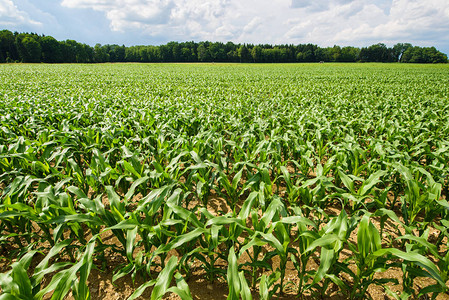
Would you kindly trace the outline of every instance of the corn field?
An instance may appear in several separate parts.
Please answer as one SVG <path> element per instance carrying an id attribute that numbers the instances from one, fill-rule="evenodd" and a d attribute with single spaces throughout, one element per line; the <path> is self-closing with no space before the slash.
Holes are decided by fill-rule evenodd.
<path id="1" fill-rule="evenodd" d="M 0 65 L 0 254 L 2 265 L 0 276 L 1 299 L 65 299 L 91 299 L 89 279 L 92 269 L 113 273 L 114 281 L 127 276 L 139 282 L 129 299 L 141 299 L 146 292 L 155 300 L 174 293 L 181 299 L 195 299 L 189 287 L 195 274 L 211 284 L 222 284 L 228 287 L 227 299 L 268 299 L 285 296 L 320 298 L 335 296 L 352 299 L 373 298 L 370 292 L 374 286 L 393 299 L 424 298 L 449 299 L 449 182 L 449 68 L 443 65 L 351 64 L 287 64 L 283 65 L 205 64 L 109 64 L 105 65 Z M 110 256 L 121 257 L 120 263 L 111 266 Z M 397 276 L 383 276 L 393 269 Z M 295 273 L 294 277 L 286 276 L 286 270 Z"/>

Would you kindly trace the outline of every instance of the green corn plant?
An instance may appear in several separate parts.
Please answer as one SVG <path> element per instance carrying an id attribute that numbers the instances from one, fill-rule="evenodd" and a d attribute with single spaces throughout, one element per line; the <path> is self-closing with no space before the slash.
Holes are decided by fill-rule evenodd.
<path id="1" fill-rule="evenodd" d="M 280 272 L 272 272 L 268 277 L 265 273 L 260 277 L 259 284 L 259 293 L 260 299 L 267 300 L 272 298 L 277 291 L 277 288 L 275 287 L 276 283 L 280 278 L 281 276 Z"/>
<path id="2" fill-rule="evenodd" d="M 88 193 L 89 188 L 88 183 L 89 182 L 85 180 L 85 175 L 82 169 L 82 164 L 80 167 L 80 162 L 78 162 L 73 158 L 67 158 L 66 172 L 70 177 L 74 178 L 74 183 L 83 190 L 84 193 Z"/>
<path id="3" fill-rule="evenodd" d="M 149 275 L 151 273 L 150 269 L 154 257 L 152 249 L 153 246 L 157 248 L 167 245 L 170 234 L 169 229 L 170 223 L 164 223 L 164 221 L 168 221 L 167 216 L 170 216 L 170 212 L 166 206 L 164 201 L 166 197 L 170 197 L 172 195 L 173 186 L 167 186 L 160 189 L 156 189 L 140 200 L 132 216 L 135 216 L 136 222 L 139 226 L 139 234 L 142 239 L 142 245 L 144 246 L 144 250 L 146 254 L 144 258 L 147 262 L 143 265 L 147 266 L 146 270 Z M 167 253 L 161 253 L 163 259 L 161 261 L 163 264 L 166 254 Z M 176 193 L 174 197 L 176 199 Z"/>
<path id="4" fill-rule="evenodd" d="M 401 174 L 404 178 L 406 185 L 405 194 L 402 200 L 402 212 L 405 225 L 415 227 L 420 224 L 416 224 L 416 218 L 423 209 L 427 214 L 429 218 L 426 223 L 422 224 L 424 226 L 419 226 L 420 235 L 426 228 L 428 223 L 431 221 L 432 217 L 436 216 L 441 209 L 441 205 L 438 205 L 438 200 L 439 202 L 442 188 L 441 184 L 435 182 L 430 174 L 421 168 L 416 168 L 416 175 L 418 176 L 423 173 L 426 175 L 428 187 L 424 186 L 420 181 L 416 180 L 412 174 L 412 170 L 405 167 L 399 164 L 395 164 L 394 166 Z"/>
<path id="5" fill-rule="evenodd" d="M 369 215 L 365 214 L 361 219 L 357 231 L 357 244 L 355 245 L 348 242 L 348 246 L 352 253 L 354 253 L 354 258 L 357 269 L 355 273 L 348 268 L 344 270 L 351 275 L 354 281 L 349 295 L 351 299 L 363 298 L 371 284 L 377 284 L 382 285 L 388 282 L 398 283 L 397 279 L 375 279 L 374 277 L 375 273 L 385 271 L 388 267 L 386 259 L 382 257 L 378 257 L 374 259 L 369 255 L 371 255 L 382 248 L 381 241 L 381 235 L 371 221 Z"/>
<path id="6" fill-rule="evenodd" d="M 211 226 L 208 230 L 207 234 L 203 235 L 204 240 L 200 240 L 200 243 L 203 247 L 208 259 L 204 257 L 198 257 L 199 260 L 202 261 L 205 266 L 206 271 L 211 275 L 210 279 L 213 280 L 213 274 L 224 275 L 221 269 L 215 267 L 215 261 L 219 258 L 226 258 L 229 252 L 229 249 L 235 245 L 239 245 L 242 247 L 247 245 L 246 241 L 239 243 L 238 238 L 245 232 L 252 234 L 255 232 L 247 227 L 246 226 L 247 219 L 257 199 L 257 193 L 253 191 L 245 201 L 239 212 L 238 218 L 235 218 L 231 215 L 215 216 L 209 212 L 205 207 L 200 210 L 202 216 L 206 222 L 205 226 Z M 224 252 L 219 251 L 220 247 L 224 245 L 226 247 Z M 241 253 L 243 253 L 245 249 L 241 248 Z"/>
<path id="7" fill-rule="evenodd" d="M 335 188 L 333 181 L 334 177 L 330 176 L 330 171 L 333 164 L 332 160 L 329 160 L 324 166 L 319 163 L 316 167 L 316 176 L 313 178 L 307 180 L 301 185 L 299 190 L 300 194 L 300 199 L 304 201 L 304 204 L 311 207 L 318 207 L 322 208 L 326 206 L 329 198 L 331 197 L 329 193 L 331 191 Z"/>
<path id="8" fill-rule="evenodd" d="M 241 179 L 244 170 L 243 168 L 235 174 L 232 179 L 232 183 L 228 178 L 228 177 L 224 172 L 220 172 L 219 174 L 219 178 L 217 179 L 220 185 L 226 192 L 226 194 L 224 194 L 225 199 L 226 199 L 228 204 L 233 211 L 235 210 L 236 206 L 236 205 L 239 200 L 240 195 L 245 191 L 241 188 L 239 188 L 240 179 Z"/>
<path id="9" fill-rule="evenodd" d="M 110 253 L 123 259 L 124 264 L 114 265 L 113 281 L 129 275 L 134 283 L 144 280 L 146 284 L 134 296 L 150 287 L 157 288 L 152 297 L 160 299 L 165 293 L 176 293 L 183 299 L 192 299 L 185 281 L 201 265 L 206 280 L 232 281 L 236 287 L 229 297 L 247 297 L 249 287 L 263 299 L 270 299 L 288 287 L 283 269 L 291 262 L 297 271 L 298 295 L 310 294 L 317 299 L 332 289 L 345 297 L 362 298 L 367 287 L 380 284 L 392 297 L 437 297 L 447 292 L 448 185 L 449 137 L 446 73 L 444 66 L 371 65 L 367 68 L 349 64 L 320 67 L 294 64 L 270 66 L 230 65 L 179 65 L 127 66 L 119 65 L 1 65 L 0 70 L 0 253 L 7 263 L 1 277 L 3 298 L 65 297 L 71 289 L 74 299 L 90 298 L 85 282 L 93 263 L 105 270 Z M 382 271 L 392 267 L 401 268 L 403 275 L 403 295 L 390 292 Z M 230 274 L 219 262 L 243 257 L 248 258 L 244 264 L 237 263 Z M 433 281 L 418 291 L 415 286 L 418 277 L 426 277 Z M 232 210 L 224 212 L 210 204 L 223 199 Z M 48 255 L 52 257 L 36 271 L 34 261 Z M 42 274 L 53 282 L 48 288 L 37 284 Z M 316 271 L 305 267 L 313 260 L 320 265 Z M 351 253 L 350 259 L 341 259 L 342 248 Z M 102 239 L 111 236 L 119 242 L 111 244 Z M 71 242 L 53 253 L 67 238 Z M 129 49 L 129 57 L 143 50 Z M 170 257 L 174 252 L 178 258 L 176 265 Z M 379 220 L 380 230 L 372 228 Z M 92 263 L 84 254 L 91 253 Z"/>
<path id="10" fill-rule="evenodd" d="M 212 283 L 220 276 L 224 277 L 225 275 L 224 270 L 216 266 L 216 262 L 220 257 L 220 245 L 226 243 L 226 240 L 221 236 L 220 232 L 223 228 L 223 226 L 211 225 L 210 229 L 206 233 L 199 236 L 199 243 L 201 247 L 196 249 L 192 251 L 186 255 L 185 254 L 181 260 L 187 262 L 190 256 L 196 259 L 202 263 L 202 267 L 206 273 L 207 280 Z M 186 273 L 189 274 L 190 266 L 186 264 Z"/>
<path id="11" fill-rule="evenodd" d="M 185 169 L 181 174 L 185 176 L 186 172 L 188 175 L 186 181 L 183 185 L 185 189 L 189 191 L 195 189 L 196 195 L 201 202 L 203 206 L 207 206 L 208 202 L 211 192 L 215 185 L 216 171 L 212 170 L 215 168 L 220 169 L 219 165 L 217 165 L 208 161 L 202 161 L 196 152 L 192 151 L 190 153 L 195 163 Z"/>
<path id="12" fill-rule="evenodd" d="M 377 258 L 385 255 L 388 257 L 402 260 L 402 269 L 404 273 L 403 278 L 403 290 L 404 290 L 400 296 L 390 291 L 389 294 L 398 299 L 403 298 L 408 298 L 414 294 L 413 285 L 413 280 L 418 276 L 428 277 L 433 279 L 438 283 L 427 287 L 419 292 L 419 296 L 429 293 L 433 293 L 433 298 L 440 293 L 447 292 L 448 289 L 446 283 L 448 279 L 447 274 L 447 269 L 440 269 L 429 259 L 408 247 L 407 251 L 402 251 L 398 249 L 388 248 L 378 250 L 370 255 L 369 259 L 377 259 Z"/>
<path id="13" fill-rule="evenodd" d="M 281 275 L 281 283 L 280 287 L 282 293 L 283 287 L 283 283 L 285 271 L 285 267 L 288 257 L 288 253 L 294 250 L 290 246 L 290 238 L 284 224 L 282 223 L 276 223 L 281 217 L 286 215 L 285 208 L 279 198 L 273 199 L 261 219 L 255 210 L 249 210 L 251 205 L 255 203 L 255 199 L 258 193 L 252 192 L 240 212 L 240 219 L 245 220 L 251 213 L 251 220 L 254 230 L 246 230 L 250 235 L 247 242 L 240 245 L 240 255 L 246 252 L 251 260 L 247 265 L 251 267 L 252 286 L 254 287 L 258 276 L 257 271 L 259 268 L 271 269 L 271 266 L 265 262 L 269 260 L 274 256 L 279 255 L 281 259 L 281 263 L 278 271 Z M 261 261 L 259 258 L 265 244 L 272 246 L 276 249 L 265 254 Z M 252 254 L 248 251 L 252 248 Z"/>
<path id="14" fill-rule="evenodd" d="M 110 150 L 108 151 L 109 153 L 103 153 L 99 150 L 93 147 L 91 161 L 88 166 L 90 167 L 86 171 L 86 179 L 91 187 L 96 191 L 94 192 L 100 192 L 102 186 L 113 185 L 115 180 L 119 177 L 119 174 L 113 165 L 110 164 L 111 157 L 110 156 Z"/>
<path id="15" fill-rule="evenodd" d="M 338 153 L 337 158 L 340 163 L 345 165 L 345 167 L 349 170 L 349 174 L 355 176 L 359 176 L 362 171 L 367 167 L 367 164 L 363 162 L 366 160 L 366 154 L 360 146 L 354 139 L 352 136 L 347 135 L 345 138 L 345 142 L 340 143 L 340 149 L 344 149 L 343 151 Z"/>
<path id="16" fill-rule="evenodd" d="M 243 252 L 247 254 L 250 260 L 241 266 L 248 266 L 252 269 L 250 270 L 251 282 L 251 287 L 255 290 L 258 277 L 258 272 L 262 270 L 272 270 L 272 266 L 267 262 L 270 258 L 270 255 L 264 255 L 263 259 L 258 258 L 263 252 L 263 247 L 269 243 L 260 237 L 256 234 L 247 239 L 250 240 L 244 244 L 241 248 L 239 252 L 239 256 L 243 255 Z"/>
<path id="17" fill-rule="evenodd" d="M 53 292 L 51 298 L 52 299 L 63 299 L 71 289 L 74 291 L 75 299 L 90 299 L 90 293 L 86 282 L 91 270 L 93 259 L 93 255 L 95 248 L 95 243 L 96 237 L 93 237 L 86 246 L 83 253 L 81 253 L 76 263 L 73 264 L 70 268 L 60 271 L 55 275 L 53 276 L 51 281 L 45 288 L 40 290 L 34 297 L 36 299 L 40 299 L 49 292 Z M 77 276 L 78 272 L 80 274 L 78 280 Z"/>
<path id="18" fill-rule="evenodd" d="M 38 223 L 40 227 L 46 234 L 50 244 L 54 245 L 58 240 L 52 241 L 50 233 L 50 227 L 45 225 L 52 222 L 56 218 L 66 216 L 72 216 L 77 214 L 75 207 L 75 200 L 68 194 L 66 192 L 58 191 L 59 187 L 48 186 L 42 191 L 36 192 L 36 201 L 35 206 L 36 212 L 40 215 L 40 219 Z M 64 227 L 70 230 L 70 235 L 74 238 L 76 238 L 84 245 L 88 244 L 84 237 L 84 233 L 79 223 L 75 221 L 76 222 L 70 222 L 65 224 Z M 54 235 L 54 237 L 58 237 L 58 235 Z"/>
<path id="19" fill-rule="evenodd" d="M 307 178 L 308 174 L 312 171 L 313 171 L 314 165 L 315 165 L 313 161 L 313 154 L 311 150 L 306 147 L 302 145 L 303 146 L 296 146 L 300 149 L 298 149 L 298 153 L 294 155 L 294 159 L 292 161 L 293 165 L 295 169 L 295 173 L 299 173 L 305 178 Z"/>
<path id="20" fill-rule="evenodd" d="M 29 251 L 15 262 L 11 266 L 11 270 L 0 275 L 0 285 L 2 289 L 2 297 L 13 299 L 42 299 L 36 296 L 41 289 L 42 280 L 46 275 L 57 271 L 71 265 L 71 262 L 53 262 L 49 267 L 49 261 L 58 254 L 63 248 L 68 246 L 73 240 L 65 240 L 51 248 L 46 257 L 35 267 L 31 277 L 28 274 L 32 260 L 37 253 L 37 251 L 33 250 Z"/>
<path id="21" fill-rule="evenodd" d="M 175 277 L 177 285 L 176 287 L 170 287 L 171 282 L 178 262 L 177 258 L 173 256 L 170 258 L 165 267 L 159 274 L 157 278 L 147 282 L 143 284 L 135 290 L 133 294 L 127 300 L 132 300 L 137 298 L 149 287 L 154 286 L 151 295 L 151 300 L 158 300 L 162 299 L 164 295 L 168 292 L 173 292 L 179 295 L 181 299 L 186 300 L 193 299 L 187 284 L 179 273 L 176 273 Z"/>
<path id="22" fill-rule="evenodd" d="M 311 252 L 305 253 L 306 247 L 308 247 L 309 241 L 306 233 L 298 238 L 300 246 L 299 251 L 305 251 L 303 252 L 299 252 L 294 248 L 292 247 L 292 243 L 296 242 L 291 239 L 292 234 L 291 233 L 293 226 L 297 226 L 300 229 L 304 229 L 308 227 L 316 228 L 316 224 L 308 219 L 301 216 L 283 217 L 280 221 L 273 222 L 272 225 L 274 236 L 267 234 L 260 234 L 266 240 L 276 249 L 275 253 L 279 256 L 280 260 L 279 272 L 281 276 L 280 287 L 280 293 L 282 294 L 284 290 L 284 282 L 286 266 L 289 256 L 296 265 L 297 269 L 300 273 L 298 274 L 300 279 L 299 290 L 302 290 L 302 287 L 307 277 L 305 269 L 310 253 Z M 299 256 L 299 260 L 295 259 Z M 305 241 L 306 245 L 303 244 Z"/>
<path id="23" fill-rule="evenodd" d="M 250 276 L 251 274 L 251 286 L 253 289 L 256 287 L 257 277 L 258 276 L 257 272 L 262 268 L 271 269 L 271 265 L 266 262 L 266 259 L 259 260 L 259 255 L 261 255 L 263 250 L 263 246 L 268 243 L 258 237 L 257 231 L 247 230 L 248 233 L 252 233 L 252 235 L 245 241 L 240 249 L 239 255 L 241 256 L 245 251 L 251 261 L 243 265 L 251 267 Z M 253 208 L 256 204 L 259 193 L 257 192 L 252 192 L 245 201 L 239 213 L 239 219 L 246 223 L 250 215 L 252 224 L 255 230 L 262 230 L 264 224 L 268 225 L 267 221 L 274 216 L 276 208 L 274 206 L 270 211 L 271 216 L 264 216 L 260 221 L 257 212 Z"/>
<path id="24" fill-rule="evenodd" d="M 294 243 L 298 245 L 298 251 L 291 253 L 290 258 L 294 266 L 298 272 L 299 282 L 297 287 L 298 289 L 298 295 L 302 295 L 305 289 L 305 284 L 312 278 L 313 274 L 306 270 L 307 266 L 312 254 L 312 251 L 305 252 L 314 240 L 320 238 L 317 232 L 318 228 L 316 224 L 312 221 L 302 216 L 300 216 L 301 212 L 296 212 L 296 216 L 284 218 L 283 217 L 282 222 L 285 222 L 289 220 L 297 226 L 298 230 L 298 234 L 295 238 Z"/>
<path id="25" fill-rule="evenodd" d="M 240 248 L 246 243 L 238 240 L 240 236 L 241 236 L 243 232 L 247 232 L 250 234 L 254 234 L 254 231 L 248 228 L 243 220 L 234 217 L 230 214 L 215 217 L 209 214 L 209 219 L 205 225 L 207 227 L 213 225 L 222 226 L 220 233 L 224 247 L 224 251 L 220 251 L 219 256 L 222 259 L 227 259 L 227 257 L 231 248 L 236 246 Z"/>
<path id="26" fill-rule="evenodd" d="M 289 172 L 285 166 L 280 166 L 280 169 L 283 175 L 284 176 L 282 176 L 285 182 L 287 190 L 288 200 L 290 204 L 295 204 L 300 195 L 300 187 L 295 185 L 292 181 L 291 177 Z"/>
<path id="27" fill-rule="evenodd" d="M 375 188 L 376 184 L 382 182 L 380 178 L 388 172 L 380 170 L 372 174 L 365 180 L 361 178 L 350 175 L 346 175 L 340 168 L 338 171 L 339 177 L 343 184 L 349 191 L 349 193 L 341 193 L 341 195 L 344 199 L 348 199 L 352 201 L 351 207 L 353 211 L 357 211 L 356 210 L 366 206 L 364 200 L 370 197 L 371 190 Z M 358 181 L 363 182 L 356 192 L 356 190 L 354 181 Z"/>
<path id="28" fill-rule="evenodd" d="M 274 226 L 266 233 L 261 232 L 260 235 L 263 241 L 267 242 L 270 246 L 274 247 L 275 251 L 270 251 L 265 257 L 269 259 L 275 256 L 279 256 L 280 261 L 279 268 L 277 271 L 281 274 L 279 288 L 281 296 L 284 292 L 285 284 L 285 277 L 286 265 L 290 254 L 296 252 L 296 250 L 290 246 L 291 240 L 285 224 L 281 223 L 276 223 L 276 225 Z"/>
<path id="29" fill-rule="evenodd" d="M 227 283 L 229 288 L 229 291 L 227 299 L 232 300 L 232 299 L 237 300 L 241 298 L 246 300 L 247 299 L 253 299 L 245 277 L 244 276 L 244 272 L 242 271 L 239 272 L 239 266 L 237 258 L 235 254 L 234 248 L 232 247 L 229 252 L 228 261 L 227 279 Z"/>
<path id="30" fill-rule="evenodd" d="M 175 235 L 170 232 L 168 234 L 173 236 L 166 245 L 160 245 L 158 249 L 155 251 L 154 255 L 158 255 L 160 252 L 163 256 L 171 250 L 176 250 L 181 257 L 180 264 L 189 276 L 190 270 L 187 264 L 191 256 L 198 251 L 203 250 L 196 247 L 202 236 L 203 237 L 210 240 L 210 235 L 214 233 L 214 237 L 218 238 L 218 232 L 211 232 L 206 229 L 206 225 L 199 220 L 194 213 L 185 209 L 178 204 L 182 198 L 182 194 L 174 192 L 175 197 L 170 197 L 167 201 L 167 206 L 173 213 L 170 219 L 167 218 L 163 223 L 172 225 L 170 226 L 174 228 Z M 210 269 L 214 269 L 213 264 Z"/>
<path id="31" fill-rule="evenodd" d="M 248 180 L 246 181 L 245 186 L 242 191 L 243 192 L 249 189 L 259 194 L 257 200 L 258 204 L 264 213 L 269 205 L 274 193 L 273 188 L 273 183 L 270 177 L 269 170 L 264 166 L 256 166 L 252 164 L 245 165 L 248 166 L 256 171 L 253 175 L 249 176 Z"/>
<path id="32" fill-rule="evenodd" d="M 407 252 L 412 253 L 418 253 L 410 258 L 403 258 L 408 261 L 405 269 L 408 274 L 405 278 L 405 282 L 409 282 L 410 287 L 412 284 L 414 279 L 417 274 L 432 278 L 438 282 L 423 289 L 419 293 L 417 297 L 432 293 L 434 298 L 440 293 L 446 293 L 449 289 L 446 283 L 449 279 L 449 267 L 448 260 L 449 256 L 446 249 L 445 253 L 441 254 L 436 246 L 428 242 L 429 231 L 425 230 L 422 236 L 418 236 L 407 234 L 397 238 L 401 240 L 405 240 L 409 242 L 406 246 Z M 436 259 L 437 263 L 436 266 L 424 256 L 430 254 Z M 414 291 L 409 287 L 406 292 L 411 293 Z M 424 268 L 424 272 L 417 267 Z"/>
<path id="33" fill-rule="evenodd" d="M 305 252 L 315 251 L 316 247 L 321 247 L 319 267 L 314 274 L 312 283 L 307 284 L 305 288 L 308 289 L 312 289 L 312 294 L 323 296 L 330 284 L 333 283 L 339 287 L 344 289 L 344 283 L 338 278 L 338 274 L 347 268 L 347 263 L 338 261 L 339 254 L 343 249 L 346 242 L 349 238 L 350 233 L 355 229 L 357 220 L 353 217 L 349 218 L 343 209 L 339 216 L 330 220 L 318 233 L 318 237 L 309 245 Z M 317 284 L 322 281 L 322 286 Z"/>

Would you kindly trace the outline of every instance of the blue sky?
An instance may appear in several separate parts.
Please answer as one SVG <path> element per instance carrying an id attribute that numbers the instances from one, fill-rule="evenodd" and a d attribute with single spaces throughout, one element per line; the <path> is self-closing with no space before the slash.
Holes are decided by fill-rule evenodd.
<path id="1" fill-rule="evenodd" d="M 0 0 L 0 28 L 23 32 L 35 32 L 41 34 L 51 35 L 59 40 L 72 39 L 92 45 L 96 44 L 155 45 L 172 41 L 199 41 L 203 40 L 277 44 L 282 43 L 313 43 L 324 47 L 336 45 L 368 46 L 375 43 L 382 42 L 390 46 L 398 42 L 407 42 L 421 46 L 436 46 L 440 51 L 449 54 L 449 0 L 317 0 L 313 1 L 299 0 L 44 0 Z"/>

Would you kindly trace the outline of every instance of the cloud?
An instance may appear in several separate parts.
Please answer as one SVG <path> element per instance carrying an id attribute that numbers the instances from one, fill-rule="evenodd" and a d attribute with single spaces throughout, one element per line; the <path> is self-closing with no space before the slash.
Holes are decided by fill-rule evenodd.
<path id="1" fill-rule="evenodd" d="M 183 35 L 191 36 L 199 39 L 203 38 L 208 39 L 214 39 L 215 36 L 220 37 L 231 37 L 234 26 L 228 23 L 230 16 L 228 15 L 231 11 L 227 6 L 231 3 L 226 0 L 214 0 L 210 1 L 196 0 L 182 0 L 176 2 L 173 8 L 169 24 L 174 32 L 182 32 Z"/>
<path id="2" fill-rule="evenodd" d="M 29 25 L 39 26 L 43 24 L 34 20 L 29 16 L 27 12 L 21 10 L 10 0 L 0 0 L 0 25 L 6 26 Z"/>
<path id="3" fill-rule="evenodd" d="M 297 39 L 307 40 L 323 45 L 341 44 L 354 45 L 365 45 L 378 42 L 394 43 L 404 41 L 430 45 L 449 38 L 449 8 L 445 0 L 429 0 L 425 1 L 411 0 L 375 1 L 359 0 L 352 1 L 340 1 L 331 3 L 328 9 L 311 13 L 305 18 L 288 20 L 288 24 L 292 27 L 285 33 L 285 38 L 290 40 Z"/>
<path id="4" fill-rule="evenodd" d="M 92 9 L 96 11 L 104 12 L 108 20 L 110 20 L 110 28 L 114 31 L 124 31 L 128 29 L 142 29 L 149 25 L 160 24 L 166 24 L 170 18 L 172 9 L 175 3 L 171 0 L 130 0 L 126 1 L 116 0 L 109 1 L 103 0 L 96 0 L 92 1 L 86 0 L 64 0 L 61 5 L 70 8 L 79 8 Z"/>
<path id="5" fill-rule="evenodd" d="M 304 8 L 312 6 L 314 2 L 307 0 L 292 0 L 291 8 Z"/>
<path id="6" fill-rule="evenodd" d="M 435 45 L 449 39 L 449 7 L 446 0 L 328 0 L 315 1 L 295 0 L 119 0 L 63 0 L 61 3 L 64 8 L 87 9 L 101 13 L 109 23 L 109 27 L 112 32 L 119 32 L 139 36 L 145 36 L 163 42 L 174 40 L 209 40 L 257 43 L 315 43 L 325 47 L 336 44 L 364 46 L 379 42 L 391 43 L 398 42 L 414 42 L 419 44 L 423 41 Z"/>
<path id="7" fill-rule="evenodd" d="M 323 11 L 327 10 L 333 6 L 345 4 L 353 2 L 355 0 L 325 0 L 319 1 L 299 0 L 292 0 L 291 5 L 292 8 L 298 8 L 307 9 L 307 11 L 317 12 L 318 11 Z"/>
<path id="8" fill-rule="evenodd" d="M 186 25 L 185 22 L 190 21 L 194 23 L 204 23 L 204 21 L 209 21 L 211 26 L 215 26 L 214 30 L 220 26 L 220 19 L 226 11 L 225 8 L 228 1 L 224 0 L 207 1 L 195 0 L 116 0 L 109 1 L 104 0 L 63 0 L 61 5 L 70 8 L 80 8 L 91 9 L 104 12 L 106 16 L 110 21 L 111 29 L 115 31 L 121 31 L 132 28 L 136 28 L 143 29 L 163 24 L 169 26 Z"/>
<path id="9" fill-rule="evenodd" d="M 243 29 L 244 32 L 247 33 L 252 33 L 258 27 L 263 23 L 263 19 L 260 17 L 254 17 Z"/>

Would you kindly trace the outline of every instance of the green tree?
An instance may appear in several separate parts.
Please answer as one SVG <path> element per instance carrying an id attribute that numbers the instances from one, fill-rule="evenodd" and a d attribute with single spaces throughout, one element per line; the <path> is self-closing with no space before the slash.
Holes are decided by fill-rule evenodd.
<path id="1" fill-rule="evenodd" d="M 181 50 L 181 52 L 180 57 L 181 61 L 189 62 L 194 61 L 194 51 L 191 49 L 187 47 L 183 47 Z"/>
<path id="2" fill-rule="evenodd" d="M 209 51 L 212 61 L 219 61 L 221 62 L 226 61 L 227 58 L 224 44 L 219 42 L 215 42 L 217 43 L 211 43 L 209 47 Z"/>
<path id="3" fill-rule="evenodd" d="M 340 60 L 338 61 L 345 62 L 356 62 L 358 59 L 360 51 L 360 49 L 353 47 L 344 47 L 342 48 L 341 49 L 341 53 Z"/>
<path id="4" fill-rule="evenodd" d="M 198 61 L 203 62 L 210 61 L 210 57 L 209 52 L 204 43 L 202 42 L 200 43 L 199 44 L 197 49 L 198 55 Z"/>
<path id="5" fill-rule="evenodd" d="M 287 62 L 291 61 L 290 56 L 291 58 L 291 52 L 289 48 L 285 47 L 281 47 L 279 51 L 280 51 L 280 55 L 279 56 L 280 62 Z"/>
<path id="6" fill-rule="evenodd" d="M 439 51 L 434 47 L 433 47 L 424 48 L 424 50 L 426 63 L 447 63 L 448 60 L 446 55 Z"/>
<path id="7" fill-rule="evenodd" d="M 259 46 L 254 46 L 251 51 L 251 56 L 253 60 L 253 62 L 260 62 L 262 58 L 262 48 Z"/>
<path id="8" fill-rule="evenodd" d="M 149 47 L 143 46 L 142 46 L 138 48 L 138 52 L 139 60 L 137 61 L 144 62 L 149 62 L 151 61 L 149 51 Z"/>
<path id="9" fill-rule="evenodd" d="M 360 60 L 363 62 L 385 62 L 389 61 L 389 51 L 385 44 L 381 43 L 377 43 L 379 44 L 372 45 L 367 48 L 362 48 L 360 52 Z"/>
<path id="10" fill-rule="evenodd" d="M 125 60 L 126 47 L 124 45 L 120 46 L 116 45 L 114 48 L 115 55 L 117 63 L 118 62 L 124 62 Z"/>
<path id="11" fill-rule="evenodd" d="M 316 55 L 318 46 L 312 44 L 308 44 L 306 45 L 299 45 L 293 50 L 296 51 L 296 61 L 305 62 L 312 62 L 317 61 Z"/>
<path id="12" fill-rule="evenodd" d="M 228 51 L 226 55 L 227 55 L 227 61 L 232 62 L 238 62 L 239 60 L 238 51 L 236 50 L 232 50 Z"/>
<path id="13" fill-rule="evenodd" d="M 35 63 L 41 61 L 41 57 L 42 49 L 37 36 L 30 34 L 19 34 L 16 38 L 16 46 L 18 50 L 20 58 L 23 62 L 30 63 Z"/>
<path id="14" fill-rule="evenodd" d="M 414 46 L 416 47 L 411 47 L 406 50 L 402 55 L 401 62 L 408 63 L 447 63 L 447 56 L 439 51 L 434 47 L 427 47 L 421 48 L 423 47 Z"/>
<path id="15" fill-rule="evenodd" d="M 134 46 L 130 47 L 126 47 L 125 50 L 125 61 L 130 62 L 137 62 L 139 61 L 138 52 L 138 47 Z"/>
<path id="16" fill-rule="evenodd" d="M 61 50 L 63 58 L 63 61 L 67 63 L 76 63 L 78 47 L 78 43 L 76 41 L 72 40 L 66 40 L 61 43 Z"/>
<path id="17" fill-rule="evenodd" d="M 78 63 L 90 63 L 94 61 L 94 53 L 91 47 L 85 44 L 80 44 L 79 42 L 77 46 L 76 61 Z"/>
<path id="18" fill-rule="evenodd" d="M 171 42 L 167 44 L 171 50 L 172 55 L 171 56 L 171 61 L 178 62 L 181 60 L 181 49 L 179 43 L 175 42 Z"/>
<path id="19" fill-rule="evenodd" d="M 251 58 L 250 52 L 245 44 L 244 44 L 240 46 L 238 50 L 238 55 L 241 63 L 242 62 L 249 62 Z"/>
<path id="20" fill-rule="evenodd" d="M 161 53 L 162 52 L 161 47 L 153 46 L 149 46 L 145 49 L 147 50 L 148 60 L 150 62 L 162 62 L 163 57 Z"/>
<path id="21" fill-rule="evenodd" d="M 319 62 L 322 61 L 326 61 L 326 50 L 322 48 L 318 47 L 317 47 L 314 52 L 315 56 L 315 61 Z"/>
<path id="22" fill-rule="evenodd" d="M 48 63 L 57 63 L 62 62 L 62 54 L 60 46 L 60 43 L 54 38 L 50 36 L 45 36 L 41 38 L 42 56 L 42 61 Z"/>
<path id="23" fill-rule="evenodd" d="M 159 49 L 160 61 L 164 62 L 168 62 L 172 61 L 172 52 L 169 46 L 165 45 L 162 45 L 158 47 Z"/>
<path id="24" fill-rule="evenodd" d="M 394 61 L 398 62 L 401 61 L 402 56 L 404 52 L 408 49 L 412 47 L 412 45 L 408 43 L 398 43 L 394 45 L 392 49 L 392 53 L 393 55 Z"/>
<path id="25" fill-rule="evenodd" d="M 0 32 L 0 53 L 3 58 L 4 61 L 11 61 L 16 60 L 18 59 L 15 44 L 15 40 L 14 36 L 12 32 L 8 30 L 3 30 L 1 31 Z"/>
<path id="26" fill-rule="evenodd" d="M 102 45 L 97 43 L 94 48 L 94 61 L 98 63 L 103 63 L 109 61 L 109 55 L 106 50 L 106 49 L 101 46 Z"/>
<path id="27" fill-rule="evenodd" d="M 341 60 L 341 47 L 336 45 L 335 45 L 331 48 L 329 48 L 329 53 L 331 60 L 331 61 L 336 62 L 340 62 Z"/>

